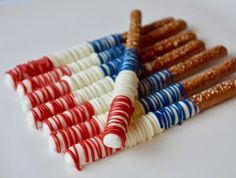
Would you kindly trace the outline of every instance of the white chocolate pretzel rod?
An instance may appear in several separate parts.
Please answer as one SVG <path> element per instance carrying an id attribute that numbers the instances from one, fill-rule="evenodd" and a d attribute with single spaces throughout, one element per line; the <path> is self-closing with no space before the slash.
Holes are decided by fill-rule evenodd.
<path id="1" fill-rule="evenodd" d="M 216 60 L 226 55 L 227 55 L 227 51 L 225 47 L 221 46 L 217 46 L 207 50 L 203 52 L 198 54 L 187 60 L 162 71 L 155 73 L 144 79 L 140 80 L 138 88 L 139 97 L 143 97 L 148 95 L 161 89 L 169 85 L 170 83 L 175 82 L 200 70 L 204 67 L 211 62 Z M 74 107 L 81 104 L 81 102 L 86 102 L 90 93 L 85 94 L 84 91 L 82 96 L 76 93 L 82 93 L 79 89 L 73 92 L 64 96 L 37 106 L 30 110 L 28 116 L 32 123 L 36 123 L 35 126 L 37 128 L 41 126 L 38 123 L 52 116 Z M 97 92 L 100 95 L 113 90 L 113 84 L 111 88 L 107 87 L 101 87 L 102 91 L 95 88 L 95 89 L 101 92 Z M 73 114 L 68 116 L 64 116 L 70 118 L 74 116 Z M 58 115 L 59 118 L 65 118 L 62 116 Z M 75 110 L 80 111 L 78 108 L 74 108 Z M 111 77 L 106 77 L 107 80 Z M 70 114 L 69 110 L 67 113 Z M 93 99 L 91 97 L 88 98 Z M 34 122 L 31 120 L 35 120 Z"/>
<path id="2" fill-rule="evenodd" d="M 116 34 L 108 36 L 95 40 L 81 44 L 72 48 L 39 58 L 40 59 L 30 61 L 24 64 L 17 65 L 16 67 L 7 71 L 6 79 L 6 83 L 11 86 L 16 87 L 17 82 L 29 77 L 35 76 L 43 73 L 47 72 L 56 68 L 80 59 L 85 57 L 89 55 L 94 52 L 100 52 L 113 46 L 123 43 L 126 39 L 126 33 L 121 34 Z M 172 18 L 165 18 L 147 25 L 143 29 L 141 33 L 146 34 L 152 31 L 158 30 L 162 32 L 162 34 L 158 33 L 159 35 L 154 36 L 158 39 L 165 38 L 169 34 L 174 34 L 183 29 L 186 28 L 186 24 L 181 22 L 181 23 L 177 22 Z M 149 41 L 147 36 L 144 40 L 145 44 L 150 44 L 154 41 Z M 163 26 L 169 24 L 166 28 L 160 28 Z M 148 35 L 152 37 L 154 33 Z"/>
<path id="3" fill-rule="evenodd" d="M 185 121 L 191 118 L 195 115 L 202 111 L 233 97 L 236 96 L 236 78 L 223 82 L 207 90 L 201 92 L 188 99 L 184 99 L 178 102 L 164 108 L 147 114 L 142 116 L 133 123 L 131 125 L 128 130 L 127 135 L 127 140 L 123 149 L 127 149 L 128 148 L 144 142 L 159 134 L 165 130 L 175 125 L 180 125 Z M 96 135 L 98 136 L 81 141 L 77 144 L 71 147 L 66 151 L 65 158 L 66 162 L 73 166 L 79 170 L 84 166 L 95 161 L 106 157 L 122 150 L 120 149 L 114 149 L 106 147 L 103 143 L 101 135 Z"/>
<path id="4" fill-rule="evenodd" d="M 55 69 L 51 71 L 20 81 L 17 86 L 17 93 L 21 96 L 25 94 L 35 90 L 46 86 L 52 83 L 59 81 L 62 77 L 66 75 L 70 76 L 74 73 L 76 73 L 86 69 L 94 65 L 100 65 L 112 59 L 114 59 L 122 55 L 124 50 L 124 46 L 122 43 L 121 45 L 114 47 L 99 53 L 94 53 L 89 56 L 84 58 L 80 60 Z M 140 52 L 140 59 L 142 63 L 150 61 L 156 57 L 164 54 L 192 40 L 196 39 L 196 35 L 192 32 L 186 31 L 170 37 L 163 40 L 147 48 L 142 49 Z"/>
<path id="5" fill-rule="evenodd" d="M 197 75 L 190 79 L 171 85 L 166 88 L 161 90 L 141 99 L 134 102 L 134 111 L 133 118 L 136 118 L 142 115 L 151 111 L 155 111 L 169 105 L 182 99 L 187 98 L 198 92 L 215 84 L 220 80 L 231 74 L 236 71 L 236 58 L 232 59 L 224 62 L 208 70 Z M 89 137 L 96 136 L 93 134 L 99 134 L 104 131 L 105 123 L 107 120 L 106 114 L 101 116 L 97 116 L 87 118 L 73 117 L 76 110 L 81 110 L 80 106 L 79 106 L 74 109 L 74 108 L 63 113 L 50 118 L 44 122 L 44 130 L 48 133 L 52 132 L 50 140 L 50 148 L 55 151 L 60 152 L 79 142 L 80 141 Z M 87 113 L 93 111 L 90 116 L 94 113 L 96 115 L 102 110 L 99 107 L 97 110 L 95 103 L 100 101 L 100 103 L 105 102 L 103 99 L 110 99 L 111 95 L 98 99 L 94 99 L 87 103 L 94 109 L 87 110 Z M 108 110 L 107 104 L 103 104 L 103 111 L 107 109 Z M 69 127 L 73 124 L 76 126 Z M 60 131 L 53 132 L 58 129 Z M 83 121 L 88 120 L 85 122 Z"/>

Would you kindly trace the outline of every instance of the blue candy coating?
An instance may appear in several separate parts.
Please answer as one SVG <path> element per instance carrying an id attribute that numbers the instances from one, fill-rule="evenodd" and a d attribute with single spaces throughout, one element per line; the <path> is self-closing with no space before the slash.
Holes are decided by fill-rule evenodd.
<path id="1" fill-rule="evenodd" d="M 140 99 L 140 101 L 143 106 L 146 113 L 152 111 L 154 111 L 169 105 L 170 104 L 176 102 L 180 100 L 184 97 L 184 92 L 183 87 L 181 83 L 178 83 L 171 85 L 166 88 L 154 93 L 151 95 L 144 98 Z"/>
<path id="2" fill-rule="evenodd" d="M 161 128 L 167 129 L 171 127 L 176 124 L 176 123 L 180 125 L 181 124 L 187 119 L 191 118 L 199 112 L 199 110 L 196 104 L 191 101 L 187 99 L 183 99 L 183 100 L 176 103 L 170 105 L 162 109 L 160 109 L 155 112 L 153 112 L 156 117 L 157 120 L 160 125 Z M 186 110 L 188 111 L 184 110 L 184 106 L 188 109 Z M 186 112 L 190 113 L 188 117 Z M 175 114 L 176 113 L 178 114 Z"/>
<path id="3" fill-rule="evenodd" d="M 146 78 L 141 80 L 139 83 L 138 89 L 139 93 L 139 96 L 142 97 L 146 96 L 165 87 L 168 83 L 173 81 L 173 78 L 171 72 L 169 70 L 165 69 L 166 70 L 163 70 L 153 74 L 150 76 Z"/>
<path id="4" fill-rule="evenodd" d="M 98 53 L 108 49 L 115 46 L 122 44 L 122 39 L 121 35 L 117 34 L 112 34 L 114 35 L 107 36 L 87 43 L 91 44 L 95 52 Z"/>

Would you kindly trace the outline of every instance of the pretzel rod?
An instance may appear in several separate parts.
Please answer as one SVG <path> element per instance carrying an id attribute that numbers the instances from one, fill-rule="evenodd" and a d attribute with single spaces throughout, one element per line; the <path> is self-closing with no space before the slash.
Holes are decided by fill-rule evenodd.
<path id="1" fill-rule="evenodd" d="M 185 94 L 188 93 L 185 83 L 194 83 L 198 88 L 194 89 L 195 93 L 190 94 L 194 94 L 208 87 L 210 87 L 208 83 L 214 84 L 221 79 L 229 75 L 236 70 L 236 60 L 229 60 L 210 69 L 200 74 L 193 77 L 193 78 L 180 83 L 173 84 L 162 90 L 144 98 L 135 101 L 135 118 L 139 117 L 144 114 L 150 112 L 155 111 L 169 105 L 182 99 L 185 97 L 191 97 Z M 102 133 L 104 130 L 107 117 L 102 117 L 103 119 L 101 121 L 101 117 L 85 118 L 79 120 L 78 118 L 70 119 L 70 116 L 66 117 L 70 111 L 69 112 L 61 114 L 61 117 L 51 118 L 45 122 L 44 129 L 46 132 L 55 131 L 55 128 L 58 129 L 66 128 L 67 127 L 74 122 L 74 124 L 79 124 L 74 126 L 52 133 L 52 137 L 50 140 L 50 148 L 55 151 L 59 152 L 64 150 L 77 143 L 83 139 L 90 137 L 95 136 L 94 134 Z M 95 114 L 100 113 L 93 104 L 94 101 L 90 101 L 91 105 Z M 82 120 L 89 120 L 87 122 L 80 124 L 77 123 Z M 215 75 L 220 69 L 222 73 Z M 72 113 L 76 109 L 71 109 Z M 69 137 L 70 134 L 73 137 Z M 95 128 L 96 132 L 93 131 Z"/>
<path id="2" fill-rule="evenodd" d="M 170 73 L 172 74 L 173 80 L 174 81 L 178 81 L 182 79 L 187 76 L 190 76 L 191 74 L 196 72 L 203 68 L 210 63 L 214 58 L 214 60 L 227 56 L 228 53 L 226 48 L 224 46 L 220 45 L 219 45 L 205 51 L 201 53 L 197 54 L 190 59 L 183 62 L 181 62 L 169 68 Z"/>
<path id="3" fill-rule="evenodd" d="M 165 39 L 161 41 L 156 43 L 156 44 L 141 51 L 140 56 L 142 63 L 149 62 L 153 60 L 154 60 L 155 57 L 164 55 L 166 53 L 192 40 L 196 39 L 196 35 L 192 32 L 190 31 L 186 31 L 188 32 L 182 32 L 178 34 Z"/>
<path id="4" fill-rule="evenodd" d="M 148 72 L 149 73 L 153 73 L 158 71 L 164 68 L 170 67 L 179 62 L 181 62 L 192 56 L 192 55 L 202 51 L 204 48 L 205 50 L 205 44 L 201 41 L 197 40 L 193 40 L 186 44 L 160 57 L 152 61 L 145 64 L 144 65 L 144 70 Z"/>
<path id="5" fill-rule="evenodd" d="M 75 73 L 70 76 L 64 76 L 57 82 L 26 94 L 23 100 L 22 105 L 24 110 L 27 111 L 31 108 L 35 106 L 46 102 L 50 100 L 55 99 L 66 94 L 70 93 L 70 92 L 91 84 L 96 81 L 102 79 L 106 76 L 110 76 L 118 74 L 118 68 L 121 64 L 123 58 L 116 58 L 104 64 L 97 66 L 93 66 L 81 72 Z M 173 64 L 174 59 L 177 63 L 177 59 L 185 58 L 185 56 L 189 56 L 196 53 L 200 51 L 204 48 L 204 44 L 200 41 L 190 41 L 182 47 L 177 48 L 174 53 L 172 50 L 169 54 L 175 55 L 177 49 L 178 54 L 177 57 L 171 59 L 164 57 L 162 61 L 168 66 L 170 66 L 169 63 Z M 165 68 L 164 64 L 161 68 Z"/>
<path id="6" fill-rule="evenodd" d="M 236 95 L 236 78 L 233 79 L 229 80 L 228 80 L 217 85 L 216 86 L 204 91 L 192 96 L 190 99 L 191 101 L 197 105 L 200 111 L 203 111 L 213 106 L 225 101 L 225 100 L 230 98 Z"/>
<path id="7" fill-rule="evenodd" d="M 176 65 L 177 67 L 174 66 L 166 70 L 153 74 L 146 78 L 141 80 L 139 83 L 138 88 L 139 97 L 143 97 L 149 95 L 154 92 L 156 92 L 172 83 L 174 78 L 174 82 L 176 82 L 176 77 L 179 79 L 198 71 L 199 70 L 204 67 L 212 61 L 224 56 L 227 54 L 226 48 L 222 46 L 217 46 L 199 54 L 194 56 L 186 61 Z M 74 107 L 79 105 L 83 102 L 88 101 L 89 98 L 92 99 L 89 95 L 89 93 L 85 93 L 78 90 L 75 91 L 66 95 L 37 106 L 31 109 L 28 114 L 28 118 L 31 122 L 36 123 L 34 127 L 41 127 L 40 121 L 41 122 L 52 116 Z M 53 116 L 53 121 L 59 120 L 56 122 L 61 124 L 60 119 L 69 119 L 68 123 L 77 124 L 69 120 L 73 120 L 73 114 L 64 117 L 64 114 L 54 117 Z M 113 89 L 113 82 L 111 88 L 107 87 L 108 88 L 101 90 L 105 92 L 99 92 L 99 95 L 108 92 Z M 78 108 L 74 108 L 76 109 L 67 113 L 76 112 L 82 112 Z M 91 95 L 94 96 L 99 96 L 97 95 Z M 80 119 L 74 119 L 77 120 L 82 120 Z M 170 72 L 173 71 L 174 73 Z M 109 77 L 106 78 L 109 79 Z M 98 113 L 96 114 L 102 114 Z"/>
<path id="8" fill-rule="evenodd" d="M 212 88 L 202 92 L 196 95 L 189 99 L 183 99 L 183 100 L 173 104 L 155 112 L 150 112 L 147 114 L 142 116 L 135 122 L 130 126 L 127 135 L 126 147 L 122 149 L 124 149 L 131 147 L 144 142 L 159 134 L 165 130 L 177 124 L 181 124 L 188 119 L 192 118 L 193 116 L 206 109 L 222 102 L 235 96 L 236 94 L 236 79 L 232 79 L 219 84 Z M 81 141 L 77 144 L 71 147 L 66 151 L 65 158 L 66 162 L 73 166 L 79 171 L 84 166 L 95 161 L 106 157 L 121 150 L 121 149 L 112 149 L 107 147 L 103 144 L 101 135 L 96 135 L 98 136 Z"/>
<path id="9" fill-rule="evenodd" d="M 122 35 L 116 34 L 108 36 L 92 41 L 70 48 L 66 50 L 59 51 L 59 52 L 36 59 L 23 64 L 18 65 L 14 68 L 7 71 L 5 79 L 6 83 L 10 86 L 16 87 L 18 81 L 47 72 L 56 68 L 80 59 L 85 57 L 95 52 L 100 52 L 114 46 L 118 45 L 122 43 L 126 40 L 126 33 L 120 34 Z M 143 27 L 142 34 L 145 34 L 163 26 L 164 25 L 174 21 L 170 16 L 169 18 L 165 18 L 154 22 Z"/>
<path id="10" fill-rule="evenodd" d="M 147 44 L 154 43 L 159 40 L 162 40 L 172 35 L 174 35 L 181 31 L 185 30 L 187 27 L 187 25 L 185 21 L 181 19 L 174 21 L 163 26 L 162 27 L 155 30 L 149 33 L 144 37 L 141 38 L 141 47 L 147 46 Z"/>
<path id="11" fill-rule="evenodd" d="M 186 80 L 182 82 L 186 96 L 190 96 L 194 94 L 193 93 L 199 92 L 199 88 L 203 89 L 207 88 L 216 82 L 215 81 L 215 80 L 219 80 L 231 74 L 236 71 L 236 58 L 232 58 L 232 59 L 226 61 L 218 65 L 213 67 L 212 69 L 198 75 L 196 77 L 189 80 Z"/>
<path id="12" fill-rule="evenodd" d="M 59 81 L 64 75 L 70 76 L 75 73 L 82 71 L 94 65 L 100 65 L 107 62 L 109 60 L 119 57 L 123 52 L 123 45 L 119 45 L 119 46 L 111 48 L 102 52 L 98 53 L 94 53 L 87 57 L 80 60 L 55 69 L 51 71 L 26 79 L 25 79 L 18 83 L 17 88 L 17 93 L 21 96 L 25 95 L 25 94 L 35 90 L 46 86 L 52 83 Z M 153 57 L 162 55 L 192 40 L 196 39 L 196 35 L 191 32 L 183 32 L 172 37 L 172 36 L 159 42 L 154 45 L 150 46 L 147 48 L 141 49 L 140 55 L 141 55 L 140 59 L 142 63 L 149 61 L 153 59 Z"/>

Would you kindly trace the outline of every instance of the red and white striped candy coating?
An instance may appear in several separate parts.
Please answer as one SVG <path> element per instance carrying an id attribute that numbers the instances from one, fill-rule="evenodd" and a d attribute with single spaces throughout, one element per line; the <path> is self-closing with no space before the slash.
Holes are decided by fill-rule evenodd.
<path id="1" fill-rule="evenodd" d="M 35 90 L 44 86 L 46 86 L 52 83 L 54 83 L 60 80 L 63 76 L 68 75 L 69 77 L 72 73 L 70 69 L 66 66 L 63 66 L 48 72 L 35 76 L 31 78 L 25 79 L 18 83 L 17 87 L 17 91 L 20 96 L 24 95 L 25 94 Z"/>
<path id="2" fill-rule="evenodd" d="M 87 93 L 83 91 L 84 92 L 88 95 L 94 94 L 99 88 L 98 89 L 98 84 L 100 86 L 104 84 L 101 84 L 101 81 L 105 81 L 108 79 L 105 77 L 101 77 L 97 76 L 95 80 L 92 75 L 89 77 L 94 79 L 89 79 L 90 81 L 91 82 L 85 81 L 87 82 L 82 81 L 87 79 L 83 76 L 85 75 L 80 75 L 80 79 L 79 77 L 76 78 L 81 80 L 80 81 L 79 83 L 78 79 L 76 82 L 74 79 L 76 77 L 71 77 L 67 80 L 66 76 L 63 77 L 63 79 L 56 83 L 49 85 L 48 86 L 32 92 L 28 93 L 23 99 L 23 100 L 27 100 L 27 102 L 26 106 L 24 102 L 22 103 L 23 109 L 27 111 L 31 108 L 43 103 L 47 103 L 46 102 L 60 97 L 71 92 L 82 88 L 86 86 L 92 86 L 94 87 L 90 87 L 91 93 Z M 98 81 L 94 83 L 93 82 L 93 81 L 91 80 Z M 90 76 L 90 73 L 86 74 Z M 103 80 L 99 80 L 100 77 Z M 97 85 L 92 85 L 96 83 Z M 85 89 L 88 90 L 88 88 Z"/>
<path id="3" fill-rule="evenodd" d="M 75 106 L 74 97 L 73 93 L 69 93 L 71 94 L 68 94 L 55 100 L 52 100 L 44 104 L 39 105 L 29 111 L 30 112 L 31 112 L 35 120 L 40 121 L 40 122 L 49 117 L 57 113 L 58 113 L 62 112 L 67 109 L 72 108 Z"/>
<path id="4" fill-rule="evenodd" d="M 63 97 L 59 98 L 55 100 L 52 100 L 44 104 L 37 106 L 31 110 L 28 114 L 28 120 L 33 119 L 36 124 L 36 128 L 41 127 L 42 124 L 38 123 L 40 122 L 47 119 L 47 118 L 56 114 L 64 111 L 67 109 L 71 108 L 91 99 L 102 95 L 112 90 L 113 88 L 114 82 L 110 77 L 106 77 L 106 78 L 81 89 Z M 96 103 L 92 102 L 94 107 L 98 108 L 101 108 L 96 105 Z M 107 100 L 106 102 L 102 102 L 104 103 L 108 102 L 107 98 L 106 96 L 105 99 Z M 102 100 L 105 100 L 103 98 L 105 97 L 102 97 Z"/>
<path id="5" fill-rule="evenodd" d="M 84 115 L 80 114 L 81 110 L 84 111 L 84 109 L 89 109 L 91 108 L 83 107 L 83 104 L 81 104 L 77 106 L 66 111 L 62 113 L 60 113 L 51 117 L 50 117 L 44 121 L 43 126 L 44 124 L 43 129 L 50 130 L 49 133 L 61 129 L 66 128 L 70 126 L 75 125 L 84 121 L 91 118 L 90 115 Z M 101 114 L 107 112 L 109 105 L 110 105 L 111 93 L 106 93 L 108 94 L 105 94 L 100 97 L 95 98 L 87 102 L 92 109 L 95 116 L 96 115 Z"/>
<path id="6" fill-rule="evenodd" d="M 55 99 L 66 94 L 70 93 L 70 92 L 81 88 L 89 85 L 96 81 L 99 81 L 100 79 L 104 79 L 105 77 L 102 72 L 98 66 L 94 66 L 86 70 L 73 75 L 69 77 L 70 76 L 65 76 L 59 81 L 55 83 L 51 84 L 46 87 L 39 89 L 29 93 L 25 96 L 30 102 L 31 105 L 29 109 L 35 106 L 46 102 L 50 100 Z"/>
<path id="7" fill-rule="evenodd" d="M 103 143 L 102 140 L 102 136 L 100 135 L 98 135 L 94 137 L 86 140 L 81 141 L 80 143 L 73 146 L 69 148 L 66 152 L 65 159 L 69 162 L 79 170 L 81 169 L 81 167 L 85 165 L 107 156 L 109 156 L 116 152 L 117 152 L 121 149 L 115 149 L 106 147 Z M 72 158 L 72 162 L 71 160 Z"/>
<path id="8" fill-rule="evenodd" d="M 87 102 L 83 102 L 74 110 L 73 110 L 72 114 L 75 114 L 75 116 L 76 117 L 72 118 L 76 120 L 71 120 L 66 116 L 68 115 L 62 114 L 58 116 L 56 115 L 50 119 L 53 120 L 54 124 L 55 122 L 58 128 L 59 129 L 63 128 L 63 127 L 62 123 L 58 121 L 60 116 L 63 117 L 63 121 L 68 125 L 72 125 L 72 123 L 80 123 L 85 121 L 87 119 L 85 118 L 90 118 L 93 114 L 94 116 L 94 111 L 91 105 Z M 35 128 L 37 129 L 42 127 L 42 123 L 43 121 L 47 121 L 47 119 L 43 119 L 39 120 L 37 117 L 33 117 L 34 123 Z M 50 124 L 49 126 L 51 126 Z"/>
<path id="9" fill-rule="evenodd" d="M 6 74 L 9 75 L 9 79 L 10 79 L 14 88 L 16 87 L 17 82 L 22 80 L 22 79 L 37 75 L 41 73 L 44 73 L 48 71 L 53 70 L 54 66 L 50 58 L 46 56 L 43 57 L 38 59 L 30 61 L 24 64 L 17 65 L 17 66 L 7 71 Z"/>
<path id="10" fill-rule="evenodd" d="M 49 72 L 44 73 L 33 77 L 31 78 L 25 79 L 18 83 L 17 87 L 17 91 L 20 96 L 24 95 L 25 94 L 35 90 L 44 86 L 46 86 L 52 83 L 54 83 L 60 80 L 61 77 L 66 75 L 70 76 L 72 74 L 70 69 L 66 66 L 63 66 Z"/>
<path id="11" fill-rule="evenodd" d="M 71 146 L 85 139 L 93 137 L 101 133 L 104 129 L 105 123 L 104 116 L 102 115 L 100 116 L 98 116 L 93 119 L 88 120 L 82 123 L 60 130 L 56 132 L 53 132 L 51 133 L 49 141 L 50 149 L 57 152 L 61 152 L 66 150 L 67 149 Z"/>
<path id="12" fill-rule="evenodd" d="M 26 101 L 28 98 L 29 104 L 28 108 L 26 108 L 26 110 L 53 99 L 58 98 L 61 96 L 62 96 L 71 92 L 71 88 L 70 87 L 66 81 L 63 80 L 36 91 L 28 93 L 23 100 L 25 99 Z"/>
<path id="13" fill-rule="evenodd" d="M 81 89 L 73 92 L 64 96 L 58 98 L 36 106 L 36 107 L 32 108 L 29 112 L 31 112 L 33 117 L 37 120 L 41 121 L 46 119 L 54 115 L 62 112 L 70 108 L 72 108 L 82 103 L 83 102 L 88 101 L 96 97 L 98 97 L 106 93 L 111 91 L 113 88 L 114 83 L 113 80 L 108 77 L 106 77 L 103 81 L 99 81 Z M 104 101 L 103 96 L 101 99 Z M 98 108 L 100 107 L 96 105 L 97 109 Z M 100 87 L 99 88 L 99 89 L 96 88 Z"/>
<path id="14" fill-rule="evenodd" d="M 121 139 L 122 145 L 123 146 L 124 146 L 126 138 L 125 139 L 125 135 L 127 131 L 128 126 L 130 123 L 131 117 L 133 113 L 134 110 L 132 102 L 128 97 L 119 95 L 121 96 L 116 96 L 112 101 L 109 112 L 106 126 L 104 131 L 103 134 L 105 136 L 108 134 L 112 134 L 116 135 Z"/>

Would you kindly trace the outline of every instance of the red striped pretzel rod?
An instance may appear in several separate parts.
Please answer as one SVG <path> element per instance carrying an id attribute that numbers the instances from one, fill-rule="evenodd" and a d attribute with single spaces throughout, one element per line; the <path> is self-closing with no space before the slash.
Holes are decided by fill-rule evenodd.
<path id="1" fill-rule="evenodd" d="M 133 118 L 136 118 L 151 111 L 155 111 L 180 100 L 184 98 L 187 98 L 198 92 L 210 87 L 217 83 L 220 80 L 228 76 L 236 71 L 236 58 L 228 60 L 212 68 L 197 75 L 192 78 L 170 86 L 151 95 L 147 97 L 135 101 L 135 110 Z M 54 151 L 60 152 L 81 141 L 81 139 L 85 139 L 89 137 L 96 136 L 93 134 L 99 134 L 103 132 L 105 127 L 105 123 L 107 119 L 107 114 L 98 117 L 94 116 L 89 118 L 88 117 L 86 122 L 79 124 L 66 128 L 67 123 L 69 127 L 70 122 L 77 121 L 78 123 L 78 119 L 70 120 L 57 120 L 45 121 L 44 129 L 48 134 L 53 128 L 62 129 L 56 132 L 52 132 L 49 142 L 50 148 Z M 94 106 L 94 99 L 91 103 L 94 113 L 99 113 Z M 192 91 L 193 86 L 195 90 Z M 63 129 L 63 125 L 65 129 Z M 96 130 L 96 132 L 93 131 Z"/>
<path id="2" fill-rule="evenodd" d="M 159 72 L 150 76 L 147 78 L 140 81 L 139 86 L 139 93 L 140 97 L 146 96 L 153 92 L 155 92 L 171 83 L 171 77 L 174 83 L 175 82 L 200 70 L 211 62 L 216 60 L 226 55 L 227 55 L 227 49 L 223 46 L 217 46 L 207 50 L 194 56 L 193 57 L 170 68 L 166 70 L 170 72 L 170 77 L 162 77 L 166 75 L 166 71 Z M 72 93 L 67 95 L 59 98 L 40 105 L 30 110 L 29 119 L 42 121 L 45 120 L 53 122 L 53 124 L 56 120 L 58 124 L 63 125 L 66 121 L 66 126 L 72 126 L 67 124 L 73 124 L 79 123 L 75 121 L 82 119 L 76 117 L 77 115 L 71 113 L 82 112 L 80 105 L 76 96 L 72 97 Z M 107 98 L 98 103 L 102 106 L 104 102 L 106 104 L 105 100 L 109 100 Z M 108 105 L 105 105 L 106 110 L 101 110 L 105 113 L 108 109 Z M 95 114 L 101 114 L 100 109 L 98 113 L 95 107 Z M 93 99 L 88 102 L 95 102 Z M 64 111 L 66 111 L 65 113 L 59 114 Z M 101 100 L 98 97 L 97 100 Z M 80 100 L 84 102 L 84 100 L 78 99 Z M 54 117 L 55 114 L 58 114 Z M 99 106 L 95 106 L 99 108 Z M 104 94 L 107 95 L 111 94 Z M 49 120 L 46 119 L 49 118 Z"/>
<path id="3" fill-rule="evenodd" d="M 49 85 L 40 89 L 33 91 L 29 93 L 23 98 L 22 103 L 23 110 L 27 111 L 32 108 L 38 105 L 57 98 L 65 95 L 71 92 L 79 89 L 101 79 L 105 78 L 105 76 L 111 76 L 117 74 L 118 67 L 121 62 L 121 57 L 116 59 L 108 62 L 99 66 L 94 66 L 83 71 L 74 74 L 70 76 L 66 76 L 62 77 L 62 79 L 55 83 Z M 165 54 L 160 60 L 165 61 L 166 66 L 172 66 L 168 64 L 173 64 L 173 61 L 177 62 L 187 58 L 185 56 L 190 56 L 202 51 L 205 47 L 203 41 L 193 40 L 171 52 L 169 54 L 170 57 L 168 59 Z M 166 68 L 163 64 L 162 69 Z M 172 57 L 171 54 L 175 54 Z"/>
<path id="4" fill-rule="evenodd" d="M 231 98 L 236 96 L 236 78 L 221 83 L 207 90 L 201 92 L 188 99 L 183 100 L 173 104 L 155 112 L 151 112 L 147 114 L 142 116 L 135 122 L 130 126 L 127 135 L 126 147 L 124 149 L 128 148 L 147 141 L 156 135 L 158 135 L 165 130 L 177 124 L 181 124 L 188 119 L 192 118 L 196 114 L 225 101 Z M 107 147 L 103 144 L 101 135 L 96 135 L 98 136 L 81 141 L 77 144 L 71 147 L 66 151 L 65 158 L 66 162 L 75 167 L 78 171 L 84 166 L 95 161 L 106 157 L 121 150 L 122 149 L 112 149 Z"/>
<path id="5" fill-rule="evenodd" d="M 104 63 L 110 60 L 114 57 L 119 57 L 120 53 L 124 51 L 119 46 L 117 47 L 108 49 L 108 50 L 98 53 L 91 54 L 91 55 L 78 61 L 68 64 L 62 67 L 57 68 L 51 71 L 26 79 L 25 79 L 18 83 L 17 88 L 17 93 L 21 96 L 25 95 L 25 94 L 35 90 L 46 86 L 52 83 L 59 81 L 64 75 L 70 76 L 74 73 L 84 70 L 94 65 L 99 65 Z M 196 39 L 196 35 L 192 32 L 188 31 L 187 32 L 183 32 L 163 40 L 147 48 L 141 49 L 140 54 L 140 59 L 142 63 L 144 63 L 153 60 L 155 56 L 160 56 L 192 40 Z"/>
<path id="6" fill-rule="evenodd" d="M 126 40 L 126 32 L 121 34 L 111 35 L 103 38 L 82 44 L 50 55 L 44 56 L 38 59 L 30 61 L 26 63 L 18 65 L 14 68 L 7 71 L 7 74 L 5 79 L 6 83 L 10 86 L 16 87 L 17 82 L 29 77 L 30 77 L 44 73 L 71 62 L 82 58 L 89 55 L 94 52 L 98 52 L 109 48 L 112 46 L 119 44 Z M 142 30 L 144 34 L 152 31 L 161 27 L 166 24 L 173 22 L 175 20 L 172 18 L 165 18 L 152 23 L 145 26 Z M 163 36 L 167 35 L 167 33 L 171 34 L 175 33 L 167 30 L 162 30 L 164 35 Z M 178 25 L 174 27 L 178 32 L 179 28 Z"/>

